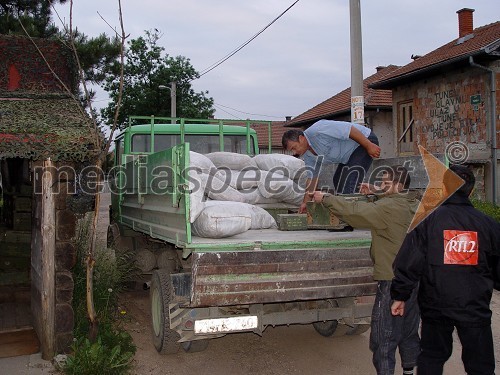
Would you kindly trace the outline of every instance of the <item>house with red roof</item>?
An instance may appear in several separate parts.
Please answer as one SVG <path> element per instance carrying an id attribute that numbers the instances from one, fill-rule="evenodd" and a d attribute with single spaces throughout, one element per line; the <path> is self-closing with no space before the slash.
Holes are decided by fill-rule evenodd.
<path id="1" fill-rule="evenodd" d="M 410 158 L 419 156 L 418 146 L 422 146 L 434 155 L 444 155 L 452 162 L 470 164 L 474 169 L 477 178 L 476 189 L 481 196 L 498 203 L 500 198 L 498 183 L 498 145 L 500 140 L 499 103 L 500 94 L 497 88 L 500 84 L 498 76 L 500 69 L 500 21 L 473 29 L 473 9 L 464 8 L 458 11 L 458 33 L 457 38 L 376 80 L 369 85 L 372 90 L 392 90 L 393 153 L 398 157 Z"/>

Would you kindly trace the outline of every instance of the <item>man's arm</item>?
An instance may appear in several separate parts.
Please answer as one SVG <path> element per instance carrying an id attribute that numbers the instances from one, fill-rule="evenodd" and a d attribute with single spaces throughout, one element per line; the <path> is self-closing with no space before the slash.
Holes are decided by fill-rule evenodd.
<path id="1" fill-rule="evenodd" d="M 314 195 L 314 199 L 318 202 L 322 202 L 327 207 L 336 215 L 340 217 L 355 228 L 381 229 L 387 228 L 387 224 L 383 218 L 382 212 L 386 208 L 378 203 L 365 202 L 345 199 L 344 197 L 338 196 L 327 195 L 323 197 L 322 192 L 316 192 Z"/>
<path id="2" fill-rule="evenodd" d="M 312 177 L 314 178 L 308 178 L 306 181 L 306 189 L 303 200 L 298 212 L 301 213 L 306 213 L 307 209 L 307 202 L 311 201 L 312 199 L 312 194 L 315 190 L 318 182 L 318 178 L 316 177 Z"/>
<path id="3" fill-rule="evenodd" d="M 381 148 L 366 138 L 358 129 L 351 125 L 351 129 L 349 134 L 349 138 L 355 141 L 360 144 L 363 148 L 365 148 L 368 154 L 373 158 L 379 158 L 380 156 Z"/>
<path id="4" fill-rule="evenodd" d="M 492 251 L 487 258 L 491 269 L 494 283 L 494 288 L 500 291 L 500 224 L 491 218 L 491 227 L 490 231 L 491 243 L 490 247 Z"/>
<path id="5" fill-rule="evenodd" d="M 407 234 L 399 251 L 393 263 L 394 277 L 391 284 L 391 298 L 396 301 L 405 301 L 409 299 L 413 290 L 418 284 L 425 266 L 425 254 L 427 243 L 425 239 L 424 234 L 419 226 Z"/>

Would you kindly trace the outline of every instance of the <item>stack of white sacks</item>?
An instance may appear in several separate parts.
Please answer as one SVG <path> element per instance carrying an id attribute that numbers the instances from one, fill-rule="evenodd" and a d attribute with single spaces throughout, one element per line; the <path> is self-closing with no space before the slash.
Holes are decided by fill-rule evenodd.
<path id="1" fill-rule="evenodd" d="M 200 237 L 219 238 L 231 236 L 253 229 L 276 228 L 276 223 L 273 217 L 265 210 L 255 204 L 282 202 L 298 206 L 301 202 L 304 194 L 305 168 L 303 161 L 290 155 L 278 154 L 264 154 L 253 157 L 241 154 L 226 152 L 217 152 L 205 155 L 190 151 L 190 168 L 188 172 L 190 195 L 190 220 L 193 234 Z"/>

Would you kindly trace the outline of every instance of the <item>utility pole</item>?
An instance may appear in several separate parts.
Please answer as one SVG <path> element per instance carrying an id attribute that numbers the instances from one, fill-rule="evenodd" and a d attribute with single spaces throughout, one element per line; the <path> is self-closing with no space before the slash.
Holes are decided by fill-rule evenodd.
<path id="1" fill-rule="evenodd" d="M 357 123 L 364 124 L 364 104 L 363 81 L 362 39 L 361 32 L 361 19 L 360 0 L 349 0 L 350 4 L 350 41 L 351 63 L 351 121 Z"/>
<path id="2" fill-rule="evenodd" d="M 170 122 L 174 123 L 176 122 L 175 117 L 176 119 L 176 82 L 174 81 L 171 82 L 171 87 L 170 91 L 171 95 L 171 111 L 172 121 Z"/>
<path id="3" fill-rule="evenodd" d="M 162 90 L 166 89 L 170 90 L 171 104 L 171 122 L 172 124 L 176 123 L 176 119 L 175 121 L 176 115 L 176 83 L 177 82 L 173 81 L 170 83 L 170 87 L 169 87 L 165 85 L 159 85 L 158 88 Z"/>

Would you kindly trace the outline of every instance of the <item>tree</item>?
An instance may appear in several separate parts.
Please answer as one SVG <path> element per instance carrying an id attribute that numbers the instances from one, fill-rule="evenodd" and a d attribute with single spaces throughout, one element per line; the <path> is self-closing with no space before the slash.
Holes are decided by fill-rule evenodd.
<path id="1" fill-rule="evenodd" d="M 118 58 L 120 54 L 121 44 L 120 38 L 117 34 L 112 38 L 103 33 L 94 38 L 89 38 L 84 34 L 75 29 L 72 37 L 79 60 L 83 74 L 83 78 L 88 84 L 95 85 L 102 85 L 106 77 L 106 73 L 109 69 L 109 67 L 119 63 Z M 95 92 L 89 88 L 89 99 L 80 92 L 80 99 L 85 108 L 89 108 L 88 99 L 92 100 L 95 96 Z M 70 36 L 66 33 L 63 39 L 69 40 Z"/>
<path id="2" fill-rule="evenodd" d="M 51 5 L 57 3 L 65 4 L 67 0 L 0 0 L 0 34 L 23 34 L 25 33 L 20 24 L 21 21 L 30 36 L 35 37 L 48 38 L 56 35 L 59 30 L 52 22 L 51 17 Z"/>
<path id="3" fill-rule="evenodd" d="M 157 29 L 153 31 L 145 31 L 145 36 L 134 39 L 128 42 L 128 49 L 125 54 L 123 85 L 123 93 L 118 124 L 122 128 L 126 125 L 127 115 L 140 115 L 147 116 L 151 115 L 171 117 L 171 101 L 169 92 L 159 89 L 160 85 L 168 85 L 173 81 L 177 82 L 176 99 L 177 117 L 208 118 L 214 114 L 213 99 L 207 96 L 209 91 L 196 93 L 191 87 L 191 81 L 199 77 L 199 73 L 192 66 L 189 59 L 183 56 L 171 57 L 164 53 L 165 49 L 157 45 L 160 35 Z M 105 89 L 109 94 L 111 100 L 107 107 L 100 112 L 108 125 L 112 122 L 115 112 L 119 83 L 117 71 L 119 64 L 115 63 L 108 72 Z"/>

